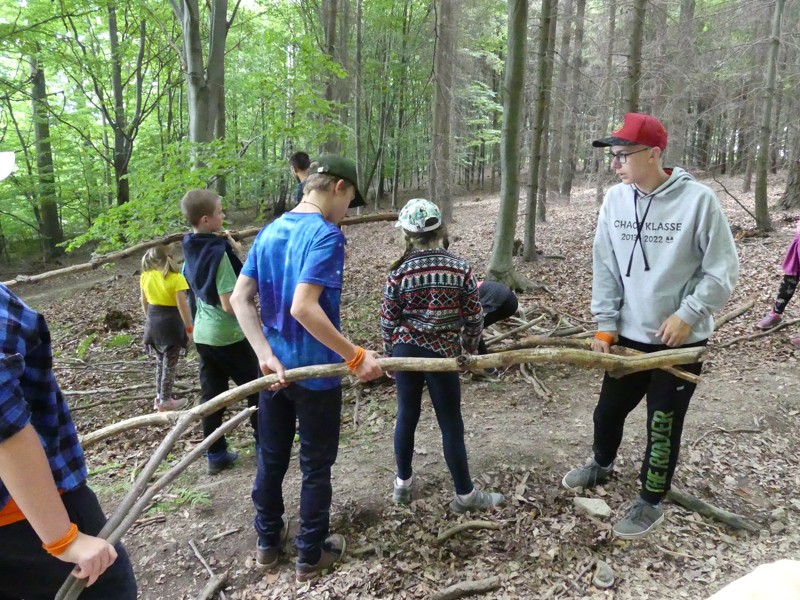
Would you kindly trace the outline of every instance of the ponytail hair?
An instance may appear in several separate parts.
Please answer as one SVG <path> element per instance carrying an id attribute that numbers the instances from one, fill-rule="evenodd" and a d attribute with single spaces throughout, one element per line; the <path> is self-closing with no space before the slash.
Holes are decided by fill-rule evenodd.
<path id="1" fill-rule="evenodd" d="M 165 277 L 171 273 L 179 273 L 180 269 L 179 265 L 172 255 L 171 249 L 171 245 L 162 245 L 148 249 L 144 255 L 141 262 L 141 271 L 156 270 L 161 271 Z"/>
<path id="2" fill-rule="evenodd" d="M 412 232 L 402 228 L 402 230 L 406 246 L 402 255 L 390 265 L 390 271 L 395 270 L 403 264 L 411 252 L 422 249 L 430 249 L 435 241 L 440 243 L 438 244 L 446 249 L 449 247 L 449 240 L 446 226 L 443 225 L 433 230 L 424 232 Z"/>

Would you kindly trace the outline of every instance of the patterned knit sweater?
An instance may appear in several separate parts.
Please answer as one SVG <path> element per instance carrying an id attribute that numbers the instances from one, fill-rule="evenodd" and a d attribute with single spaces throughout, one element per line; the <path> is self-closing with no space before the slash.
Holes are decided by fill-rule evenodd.
<path id="1" fill-rule="evenodd" d="M 476 279 L 467 262 L 442 248 L 431 250 L 414 251 L 409 253 L 403 263 L 389 274 L 384 293 L 381 314 L 381 327 L 385 354 L 390 355 L 394 344 L 412 344 L 425 348 L 449 358 L 455 357 L 463 353 L 476 353 L 483 323 Z"/>

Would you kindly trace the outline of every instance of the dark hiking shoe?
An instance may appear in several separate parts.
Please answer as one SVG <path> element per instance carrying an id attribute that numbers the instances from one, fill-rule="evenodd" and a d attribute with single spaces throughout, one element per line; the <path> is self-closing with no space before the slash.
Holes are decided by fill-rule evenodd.
<path id="1" fill-rule="evenodd" d="M 627 516 L 623 519 L 614 525 L 612 530 L 614 535 L 622 539 L 635 539 L 646 535 L 660 523 L 664 520 L 664 511 L 660 504 L 653 506 L 638 496 L 637 497 Z"/>
<path id="2" fill-rule="evenodd" d="M 411 502 L 413 481 L 412 483 L 406 486 L 398 485 L 396 477 L 393 484 L 393 491 L 392 498 L 395 505 L 406 505 Z"/>
<path id="3" fill-rule="evenodd" d="M 562 484 L 566 489 L 573 490 L 580 488 L 587 489 L 592 488 L 601 483 L 607 482 L 614 470 L 614 465 L 613 461 L 608 467 L 603 467 L 593 458 L 584 466 L 573 469 L 566 474 L 562 480 Z"/>
<path id="4" fill-rule="evenodd" d="M 284 546 L 288 538 L 289 530 L 289 524 L 287 516 L 283 516 L 283 526 L 280 533 L 279 545 L 273 547 L 263 546 L 257 541 L 256 564 L 259 569 L 270 569 L 276 566 L 284 554 Z"/>
<path id="5" fill-rule="evenodd" d="M 346 548 L 346 540 L 341 534 L 332 534 L 327 538 L 323 544 L 320 557 L 316 564 L 312 565 L 307 563 L 302 562 L 298 559 L 296 563 L 296 583 L 305 583 L 314 579 L 340 561 L 344 555 Z"/>
<path id="6" fill-rule="evenodd" d="M 504 496 L 499 493 L 486 492 L 482 490 L 475 490 L 475 493 L 465 500 L 460 499 L 458 495 L 450 503 L 450 509 L 459 514 L 461 514 L 472 511 L 486 511 L 498 507 L 504 506 L 505 502 Z"/>
<path id="7" fill-rule="evenodd" d="M 238 458 L 238 452 L 230 451 L 226 450 L 218 453 L 210 454 L 207 456 L 208 464 L 207 471 L 208 475 L 215 475 L 225 469 L 230 467 Z"/>

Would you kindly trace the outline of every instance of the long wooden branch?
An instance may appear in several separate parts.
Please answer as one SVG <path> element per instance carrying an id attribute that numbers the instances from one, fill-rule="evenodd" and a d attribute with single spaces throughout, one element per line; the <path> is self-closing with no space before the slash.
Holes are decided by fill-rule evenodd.
<path id="1" fill-rule="evenodd" d="M 698 362 L 705 352 L 705 348 L 685 348 L 632 356 L 622 356 L 598 353 L 583 349 L 561 348 L 538 348 L 446 359 L 408 358 L 387 358 L 377 359 L 383 371 L 413 371 L 448 372 L 470 370 L 479 372 L 488 368 L 504 368 L 515 364 L 528 363 L 540 364 L 544 363 L 571 364 L 588 368 L 633 372 Z M 81 437 L 81 443 L 85 449 L 122 432 L 157 425 L 176 424 L 180 419 L 198 420 L 250 395 L 262 391 L 277 382 L 277 375 L 269 375 L 229 390 L 205 403 L 185 411 L 158 413 L 139 416 L 110 425 Z M 311 378 L 343 376 L 349 373 L 345 364 L 318 365 L 293 369 L 286 372 L 286 380 L 291 382 Z"/>
<path id="2" fill-rule="evenodd" d="M 590 349 L 590 340 L 586 339 L 579 339 L 555 338 L 543 336 L 526 336 L 520 340 L 511 344 L 504 346 L 500 351 L 505 351 L 536 347 L 565 347 L 579 349 Z M 696 384 L 700 382 L 701 378 L 697 375 L 669 366 L 659 368 L 677 377 Z M 619 355 L 626 356 L 646 356 L 649 354 L 632 349 L 614 346 L 614 352 Z M 491 354 L 496 351 L 490 351 Z"/>
<path id="3" fill-rule="evenodd" d="M 13 279 L 2 283 L 7 287 L 13 287 L 22 283 L 35 283 L 64 275 L 94 270 L 104 264 L 116 261 L 142 252 L 153 247 L 170 244 L 181 240 L 187 232 L 180 232 L 143 242 L 127 248 L 94 257 L 88 262 L 35 275 L 18 275 Z M 351 225 L 381 221 L 392 221 L 397 219 L 397 213 L 379 213 L 368 215 L 350 217 L 342 220 L 338 225 Z M 241 230 L 233 234 L 234 239 L 240 240 L 255 236 L 263 227 L 253 227 Z"/>
<path id="4" fill-rule="evenodd" d="M 452 585 L 431 595 L 431 600 L 453 600 L 460 598 L 477 594 L 482 594 L 497 589 L 501 584 L 501 580 L 499 576 L 495 576 L 480 580 L 469 580 Z"/>

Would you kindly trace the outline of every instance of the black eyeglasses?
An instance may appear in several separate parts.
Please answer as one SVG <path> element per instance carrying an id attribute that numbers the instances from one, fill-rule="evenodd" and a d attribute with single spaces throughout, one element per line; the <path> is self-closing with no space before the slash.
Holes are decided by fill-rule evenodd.
<path id="1" fill-rule="evenodd" d="M 611 162 L 617 160 L 621 164 L 626 164 L 627 157 L 637 153 L 647 151 L 652 148 L 648 147 L 639 150 L 627 153 L 620 152 L 618 153 L 609 152 L 608 155 Z"/>

